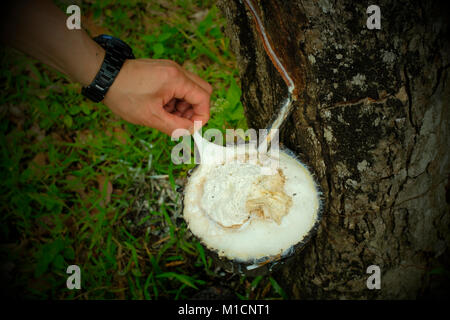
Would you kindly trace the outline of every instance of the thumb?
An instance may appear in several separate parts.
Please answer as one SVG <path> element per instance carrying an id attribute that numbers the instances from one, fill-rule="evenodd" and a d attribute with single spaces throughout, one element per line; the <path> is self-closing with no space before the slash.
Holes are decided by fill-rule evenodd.
<path id="1" fill-rule="evenodd" d="M 189 119 L 177 116 L 162 109 L 162 112 L 160 117 L 161 121 L 154 127 L 165 134 L 171 135 L 177 129 L 185 129 L 189 131 L 193 131 L 192 130 L 194 123 L 191 121 Z"/>

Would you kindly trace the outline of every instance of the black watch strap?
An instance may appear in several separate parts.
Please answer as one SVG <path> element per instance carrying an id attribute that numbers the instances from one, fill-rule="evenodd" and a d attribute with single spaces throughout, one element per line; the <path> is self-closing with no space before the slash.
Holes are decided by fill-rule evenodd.
<path id="1" fill-rule="evenodd" d="M 99 71 L 90 85 L 82 88 L 82 94 L 94 102 L 99 102 L 103 100 L 107 92 L 113 83 L 122 66 L 126 59 L 133 59 L 135 58 L 130 47 L 126 43 L 119 39 L 106 35 L 101 35 L 93 39 L 96 42 L 105 49 L 105 56 Z"/>

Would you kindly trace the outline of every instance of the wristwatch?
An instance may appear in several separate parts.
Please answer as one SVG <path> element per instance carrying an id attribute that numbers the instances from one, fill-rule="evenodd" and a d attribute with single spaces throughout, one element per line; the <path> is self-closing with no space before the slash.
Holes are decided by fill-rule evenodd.
<path id="1" fill-rule="evenodd" d="M 135 59 L 131 48 L 126 43 L 119 39 L 111 36 L 103 34 L 92 39 L 97 42 L 101 47 L 105 49 L 105 56 L 102 64 L 96 76 L 90 85 L 82 88 L 82 94 L 94 102 L 99 102 L 103 100 L 108 90 L 113 83 L 121 68 L 126 59 Z"/>

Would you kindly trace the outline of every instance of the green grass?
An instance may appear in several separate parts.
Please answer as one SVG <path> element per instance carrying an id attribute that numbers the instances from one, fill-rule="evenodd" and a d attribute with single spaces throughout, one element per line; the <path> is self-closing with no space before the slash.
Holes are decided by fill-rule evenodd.
<path id="1" fill-rule="evenodd" d="M 9 269 L 8 295 L 26 298 L 83 299 L 179 299 L 192 297 L 196 292 L 211 286 L 226 285 L 241 299 L 266 298 L 286 298 L 285 293 L 272 277 L 250 279 L 216 272 L 213 262 L 204 249 L 190 234 L 181 216 L 180 197 L 174 189 L 185 181 L 187 171 L 194 165 L 174 165 L 170 160 L 170 152 L 175 143 L 169 137 L 155 130 L 127 123 L 116 117 L 104 105 L 92 103 L 82 98 L 79 85 L 70 82 L 67 78 L 12 49 L 2 47 L 1 58 L 0 133 L 1 261 Z M 100 30 L 123 39 L 132 46 L 137 57 L 173 59 L 213 85 L 212 117 L 206 128 L 247 128 L 240 97 L 241 93 L 234 59 L 222 31 L 224 21 L 212 1 L 179 0 L 175 1 L 89 1 L 82 4 L 83 22 L 93 35 Z M 81 267 L 82 289 L 72 291 L 65 288 L 67 265 L 77 264 Z"/>

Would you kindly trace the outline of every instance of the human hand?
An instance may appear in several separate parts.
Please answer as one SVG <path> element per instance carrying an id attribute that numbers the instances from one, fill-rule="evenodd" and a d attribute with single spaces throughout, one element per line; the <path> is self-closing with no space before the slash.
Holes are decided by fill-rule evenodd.
<path id="1" fill-rule="evenodd" d="M 213 87 L 196 75 L 182 68 L 173 61 L 167 60 L 135 59 L 137 60 L 126 60 L 121 70 L 105 96 L 104 103 L 116 114 L 128 122 L 151 127 L 159 130 L 169 135 L 178 128 L 188 129 L 192 134 L 194 121 L 201 121 L 204 125 L 209 119 L 210 97 Z"/>

